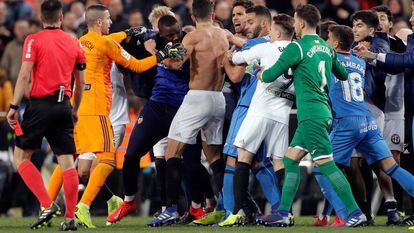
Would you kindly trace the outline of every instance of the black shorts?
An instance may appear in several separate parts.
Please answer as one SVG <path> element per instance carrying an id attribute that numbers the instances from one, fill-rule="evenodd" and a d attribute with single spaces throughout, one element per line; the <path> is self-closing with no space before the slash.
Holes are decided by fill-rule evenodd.
<path id="1" fill-rule="evenodd" d="M 25 110 L 21 124 L 23 135 L 16 138 L 16 146 L 24 150 L 29 149 L 33 150 L 40 148 L 43 137 L 45 136 L 53 152 L 57 155 L 70 154 L 74 154 L 76 150 L 73 134 L 74 125 L 73 122 L 69 98 L 65 97 L 63 102 L 56 102 L 56 96 L 49 96 L 46 97 L 31 99 Z"/>

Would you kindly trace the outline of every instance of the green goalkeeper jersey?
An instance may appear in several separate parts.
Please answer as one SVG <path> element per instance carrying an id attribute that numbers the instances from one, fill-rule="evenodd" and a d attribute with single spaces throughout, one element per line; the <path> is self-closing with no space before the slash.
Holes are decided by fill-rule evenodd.
<path id="1" fill-rule="evenodd" d="M 310 119 L 319 118 L 332 118 L 331 110 L 328 101 L 328 94 L 332 70 L 338 79 L 342 80 L 346 80 L 348 75 L 345 69 L 337 59 L 336 53 L 332 47 L 326 43 L 323 39 L 316 35 L 304 35 L 300 40 L 290 43 L 285 49 L 276 63 L 271 67 L 263 72 L 262 76 L 262 80 L 267 83 L 275 80 L 291 68 L 293 71 L 293 81 L 296 92 L 296 103 L 298 111 L 297 116 L 299 122 Z"/>

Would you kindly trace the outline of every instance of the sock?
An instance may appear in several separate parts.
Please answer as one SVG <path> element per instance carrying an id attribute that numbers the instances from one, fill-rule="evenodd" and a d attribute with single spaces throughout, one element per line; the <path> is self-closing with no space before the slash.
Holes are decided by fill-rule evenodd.
<path id="1" fill-rule="evenodd" d="M 197 203 L 193 201 L 191 201 L 191 205 L 193 209 L 197 209 L 201 207 L 201 203 Z"/>
<path id="2" fill-rule="evenodd" d="M 211 170 L 212 168 L 215 184 L 216 182 L 217 190 L 219 190 L 221 192 L 223 185 L 223 181 L 225 168 L 225 164 L 223 159 L 221 158 L 219 159 L 218 159 L 211 164 L 210 165 Z"/>
<path id="3" fill-rule="evenodd" d="M 131 196 L 125 195 L 124 200 L 124 201 L 129 202 L 133 201 L 134 199 L 135 201 L 135 196 Z"/>
<path id="4" fill-rule="evenodd" d="M 285 176 L 285 169 L 283 168 L 275 172 L 275 176 L 277 177 L 277 181 L 278 189 L 280 193 L 280 195 L 283 187 L 283 183 Z"/>
<path id="5" fill-rule="evenodd" d="M 395 164 L 390 168 L 385 171 L 385 172 L 400 184 L 403 189 L 407 192 L 413 197 L 414 197 L 414 176 L 407 171 L 396 164 Z"/>
<path id="6" fill-rule="evenodd" d="M 393 180 L 392 184 L 393 184 L 394 197 L 395 197 L 397 203 L 397 207 L 398 211 L 404 211 L 403 202 L 403 198 L 404 192 L 400 184 L 394 180 Z"/>
<path id="7" fill-rule="evenodd" d="M 62 174 L 62 170 L 60 166 L 61 165 L 57 165 L 54 170 L 50 178 L 50 180 L 47 191 L 49 196 L 53 202 L 54 201 L 55 201 L 61 189 L 63 181 Z"/>
<path id="8" fill-rule="evenodd" d="M 21 163 L 20 164 L 18 168 L 18 172 L 27 186 L 36 197 L 42 207 L 47 208 L 48 208 L 52 205 L 52 201 L 49 196 L 46 189 L 44 184 L 40 173 L 31 161 L 27 160 L 26 160 Z"/>
<path id="9" fill-rule="evenodd" d="M 242 162 L 237 162 L 236 167 L 236 173 L 234 177 L 234 197 L 235 205 L 233 210 L 233 214 L 237 214 L 238 211 L 247 205 L 248 185 L 249 181 L 250 169 L 250 164 Z"/>
<path id="10" fill-rule="evenodd" d="M 277 180 L 278 178 L 275 173 L 274 171 L 273 164 L 270 159 L 271 158 L 266 158 L 265 160 L 264 158 L 263 164 L 268 171 L 269 172 L 270 172 L 273 178 L 275 183 L 277 186 L 277 188 L 279 188 L 278 184 L 278 180 Z"/>
<path id="11" fill-rule="evenodd" d="M 281 203 L 279 207 L 279 211 L 289 211 L 291 207 L 300 183 L 300 173 L 299 162 L 296 161 L 289 158 L 285 156 L 283 159 L 283 161 L 285 168 L 285 179 L 283 185 L 282 193 L 281 198 Z"/>
<path id="12" fill-rule="evenodd" d="M 331 185 L 339 197 L 345 205 L 347 207 L 348 213 L 349 214 L 359 209 L 359 208 L 353 196 L 350 185 L 344 175 L 339 169 L 334 162 L 335 161 L 329 161 L 319 166 L 319 171 L 327 177 Z"/>
<path id="13" fill-rule="evenodd" d="M 394 201 L 390 200 L 392 201 L 385 201 L 385 203 L 384 204 L 388 214 L 392 216 L 392 214 L 398 213 L 397 212 L 397 203 L 394 199 Z"/>
<path id="14" fill-rule="evenodd" d="M 322 193 L 323 193 L 326 199 L 323 214 L 328 215 L 330 215 L 332 210 L 329 211 L 329 207 L 330 205 L 331 206 L 335 209 L 336 213 L 341 219 L 345 219 L 348 215 L 347 209 L 335 191 L 332 187 L 327 177 L 321 173 L 320 173 L 319 169 L 315 166 L 313 169 L 313 173 L 318 183 L 321 188 Z M 326 205 L 329 203 L 329 206 Z"/>
<path id="15" fill-rule="evenodd" d="M 167 207 L 174 206 L 172 205 L 177 205 L 180 191 L 181 180 L 182 176 L 182 159 L 174 157 L 169 159 L 168 158 L 166 165 L 166 203 Z"/>
<path id="16" fill-rule="evenodd" d="M 88 183 L 80 201 L 84 204 L 88 206 L 90 206 L 93 201 L 103 185 L 104 185 L 106 179 L 114 169 L 115 168 L 111 165 L 104 163 L 100 162 L 94 169 L 91 174 Z"/>
<path id="17" fill-rule="evenodd" d="M 78 174 L 75 168 L 71 168 L 63 172 L 62 177 L 63 175 L 63 186 L 65 199 L 66 207 L 65 217 L 67 218 L 74 219 L 75 215 L 76 204 L 78 200 L 78 189 L 79 181 Z"/>
<path id="18" fill-rule="evenodd" d="M 214 192 L 210 181 L 210 176 L 206 168 L 202 165 L 201 164 L 199 172 L 200 180 L 197 182 L 200 184 L 205 195 L 205 198 L 208 199 L 215 198 Z"/>
<path id="19" fill-rule="evenodd" d="M 161 202 L 161 206 L 165 206 L 166 204 L 166 181 L 165 183 L 166 177 L 166 166 L 167 162 L 163 159 L 156 158 L 155 160 L 155 164 L 156 170 L 157 188 L 159 191 Z"/>
<path id="20" fill-rule="evenodd" d="M 324 207 L 321 214 L 323 215 L 321 216 L 330 216 L 334 208 L 332 204 L 327 200 L 329 199 L 325 199 L 324 203 Z"/>
<path id="21" fill-rule="evenodd" d="M 224 177 L 223 188 L 223 201 L 224 209 L 225 209 L 227 213 L 233 213 L 234 205 L 234 183 L 235 167 L 234 167 L 230 165 L 226 165 Z"/>
<path id="22" fill-rule="evenodd" d="M 261 186 L 263 192 L 268 202 L 271 204 L 272 208 L 277 209 L 279 204 L 280 204 L 280 200 L 279 191 L 276 185 L 274 177 L 274 172 L 270 172 L 266 169 L 264 165 L 260 165 L 258 166 L 257 166 L 252 169 L 253 173 L 259 182 Z"/>
<path id="23" fill-rule="evenodd" d="M 357 203 L 362 212 L 366 216 L 368 220 L 371 220 L 372 219 L 372 215 L 370 206 L 367 201 L 357 201 Z"/>

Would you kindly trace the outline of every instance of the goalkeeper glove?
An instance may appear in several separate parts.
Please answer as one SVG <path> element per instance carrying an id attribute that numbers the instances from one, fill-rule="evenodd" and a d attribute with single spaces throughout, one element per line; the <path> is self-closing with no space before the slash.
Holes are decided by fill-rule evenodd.
<path id="1" fill-rule="evenodd" d="M 147 32 L 147 31 L 146 27 L 142 26 L 138 26 L 140 27 L 135 27 L 127 29 L 124 31 L 128 37 L 129 36 L 135 37 L 143 34 Z"/>
<path id="2" fill-rule="evenodd" d="M 178 43 L 173 45 L 170 41 L 162 50 L 158 51 L 156 55 L 157 57 L 157 61 L 160 62 L 165 59 L 168 58 L 183 60 L 183 57 L 186 53 L 187 52 L 183 45 L 184 44 Z"/>

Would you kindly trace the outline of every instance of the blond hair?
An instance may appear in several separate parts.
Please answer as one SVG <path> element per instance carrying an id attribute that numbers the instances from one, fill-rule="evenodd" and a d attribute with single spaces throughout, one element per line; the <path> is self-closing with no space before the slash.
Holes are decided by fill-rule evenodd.
<path id="1" fill-rule="evenodd" d="M 152 25 L 157 25 L 160 18 L 165 15 L 170 15 L 175 17 L 174 13 L 171 10 L 171 8 L 164 6 L 156 6 L 151 12 L 148 17 L 149 20 Z"/>

